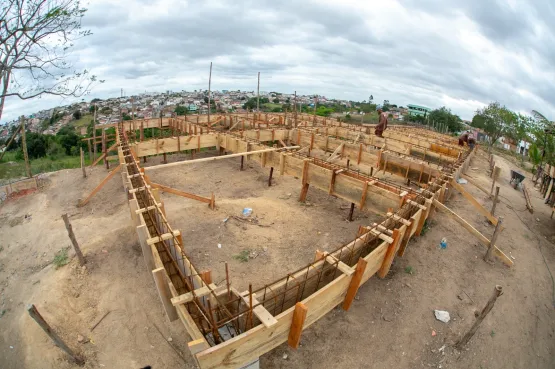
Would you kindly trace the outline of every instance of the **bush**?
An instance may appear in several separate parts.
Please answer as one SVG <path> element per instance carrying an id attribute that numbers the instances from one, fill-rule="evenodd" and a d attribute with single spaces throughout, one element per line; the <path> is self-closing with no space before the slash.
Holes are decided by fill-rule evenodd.
<path id="1" fill-rule="evenodd" d="M 56 160 L 62 156 L 64 155 L 64 150 L 62 146 L 58 143 L 55 141 L 51 141 L 48 148 L 47 153 L 48 157 L 52 160 Z"/>

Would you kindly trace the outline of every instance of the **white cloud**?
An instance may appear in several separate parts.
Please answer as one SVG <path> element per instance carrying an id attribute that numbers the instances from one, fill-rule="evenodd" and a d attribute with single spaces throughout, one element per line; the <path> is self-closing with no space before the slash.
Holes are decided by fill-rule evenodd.
<path id="1" fill-rule="evenodd" d="M 122 87 L 127 95 L 140 92 L 207 88 L 209 63 L 213 61 L 213 89 L 256 89 L 256 74 L 261 71 L 261 89 L 267 91 L 314 93 L 345 99 L 363 100 L 372 94 L 376 102 L 386 99 L 399 105 L 413 103 L 437 108 L 445 105 L 465 119 L 471 119 L 475 109 L 496 100 L 517 111 L 539 110 L 551 118 L 555 117 L 555 105 L 552 99 L 555 94 L 555 32 L 551 20 L 555 15 L 555 9 L 550 0 L 537 0 L 532 3 L 519 0 L 482 1 L 427 0 L 367 1 L 362 0 L 284 1 L 234 1 L 122 0 L 118 1 L 94 0 L 84 19 L 84 27 L 92 29 L 93 35 L 79 41 L 72 58 L 77 69 L 87 68 L 107 82 L 96 87 L 88 98 L 118 96 Z M 10 98 L 6 104 L 3 120 L 11 120 L 17 116 L 72 101 L 49 97 L 25 102 Z"/>

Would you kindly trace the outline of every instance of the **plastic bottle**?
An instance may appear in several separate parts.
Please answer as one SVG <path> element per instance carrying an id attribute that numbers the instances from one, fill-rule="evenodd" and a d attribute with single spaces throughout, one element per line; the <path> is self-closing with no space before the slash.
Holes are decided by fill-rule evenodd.
<path id="1" fill-rule="evenodd" d="M 440 244 L 440 248 L 442 249 L 446 249 L 447 247 L 447 240 L 446 238 L 442 238 Z"/>

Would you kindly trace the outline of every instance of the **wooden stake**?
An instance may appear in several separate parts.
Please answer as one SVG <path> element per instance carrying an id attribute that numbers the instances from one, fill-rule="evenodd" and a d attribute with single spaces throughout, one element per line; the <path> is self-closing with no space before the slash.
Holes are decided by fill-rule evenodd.
<path id="1" fill-rule="evenodd" d="M 210 127 L 210 119 L 211 101 L 211 81 L 212 65 L 212 61 L 210 64 L 209 80 L 208 99 L 208 127 Z"/>
<path id="2" fill-rule="evenodd" d="M 493 171 L 492 174 L 493 182 L 492 180 L 492 185 L 490 191 L 490 198 L 493 194 L 493 191 L 496 181 L 498 178 L 501 171 L 501 168 L 496 166 Z"/>
<path id="3" fill-rule="evenodd" d="M 118 165 L 113 169 L 93 191 L 83 200 L 79 203 L 78 207 L 84 206 L 84 205 L 88 203 L 88 202 L 114 175 L 117 172 L 122 168 Z"/>
<path id="4" fill-rule="evenodd" d="M 484 261 L 488 262 L 491 260 L 491 256 L 494 250 L 495 243 L 502 227 L 501 226 L 503 222 L 503 218 L 504 217 L 500 216 L 492 237 L 490 242 L 488 246 L 488 249 L 484 257 Z"/>
<path id="5" fill-rule="evenodd" d="M 295 309 L 293 315 L 291 326 L 288 338 L 288 345 L 292 348 L 296 349 L 299 345 L 302 331 L 306 317 L 308 309 L 302 302 L 296 302 Z"/>
<path id="6" fill-rule="evenodd" d="M 45 332 L 54 342 L 56 346 L 57 346 L 67 353 L 73 360 L 73 361 L 79 365 L 82 365 L 86 362 L 82 358 L 74 353 L 65 343 L 53 330 L 38 311 L 33 303 L 27 306 L 27 310 L 29 314 L 39 325 Z"/>
<path id="7" fill-rule="evenodd" d="M 345 297 L 342 308 L 346 311 L 348 311 L 357 293 L 365 270 L 367 265 L 367 261 L 362 258 L 360 258 L 357 264 L 355 272 L 352 278 Z"/>
<path id="8" fill-rule="evenodd" d="M 25 163 L 26 173 L 29 178 L 33 177 L 32 176 L 27 149 L 26 141 L 25 120 L 23 115 L 20 119 L 21 123 L 21 129 L 22 147 Z"/>
<path id="9" fill-rule="evenodd" d="M 93 125 L 93 159 L 91 160 L 95 161 L 96 159 L 97 152 L 96 135 L 96 122 L 97 106 L 95 102 L 94 106 Z"/>
<path id="10" fill-rule="evenodd" d="M 73 230 L 72 231 L 72 226 L 69 221 L 67 213 L 62 215 L 65 225 L 67 231 L 70 239 L 74 248 L 76 254 L 78 258 L 80 266 L 82 266 L 85 264 L 85 260 L 75 236 Z"/>
<path id="11" fill-rule="evenodd" d="M 87 176 L 84 161 L 84 153 L 82 148 L 80 148 L 80 160 L 82 172 L 84 178 L 88 177 Z"/>
<path id="12" fill-rule="evenodd" d="M 389 244 L 382 264 L 378 272 L 378 276 L 383 279 L 389 271 L 395 255 L 398 242 L 400 237 L 398 229 L 394 229 L 392 234 L 393 242 Z"/>
<path id="13" fill-rule="evenodd" d="M 272 184 L 272 179 L 274 168 L 275 167 L 271 167 L 270 170 L 270 172 L 268 182 L 268 183 L 269 188 Z"/>
<path id="14" fill-rule="evenodd" d="M 353 216 L 355 205 L 354 203 L 351 203 L 350 210 L 348 218 L 348 219 L 351 223 L 353 220 Z"/>
<path id="15" fill-rule="evenodd" d="M 494 216 L 494 214 L 496 207 L 498 199 L 500 188 L 500 186 L 496 186 L 495 197 L 494 195 L 493 203 L 491 211 L 491 215 Z"/>
<path id="16" fill-rule="evenodd" d="M 477 330 L 479 326 L 483 320 L 493 307 L 498 297 L 502 295 L 502 286 L 496 285 L 493 293 L 489 300 L 481 312 L 468 332 L 455 344 L 455 348 L 461 350 L 468 342 L 473 336 Z"/>

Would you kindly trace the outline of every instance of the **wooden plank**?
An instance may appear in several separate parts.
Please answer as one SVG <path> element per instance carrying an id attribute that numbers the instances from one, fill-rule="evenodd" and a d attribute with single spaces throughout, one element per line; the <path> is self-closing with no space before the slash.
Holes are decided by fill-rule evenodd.
<path id="1" fill-rule="evenodd" d="M 291 325 L 288 340 L 288 345 L 292 348 L 296 349 L 299 346 L 301 334 L 302 332 L 308 309 L 309 308 L 301 302 L 296 303 Z"/>
<path id="2" fill-rule="evenodd" d="M 165 310 L 167 316 L 170 322 L 178 319 L 177 311 L 171 302 L 171 294 L 169 289 L 167 277 L 166 272 L 164 268 L 158 268 L 152 271 L 152 272 L 159 295 Z"/>
<path id="3" fill-rule="evenodd" d="M 464 227 L 468 231 L 478 239 L 486 248 L 489 246 L 490 242 L 489 240 L 464 219 L 447 207 L 438 201 L 434 199 L 434 206 L 435 206 Z M 496 246 L 494 250 L 495 255 L 501 259 L 506 265 L 511 266 L 513 265 L 513 261 L 506 255 Z"/>
<path id="4" fill-rule="evenodd" d="M 157 244 L 155 243 L 161 242 L 165 240 L 174 239 L 172 238 L 177 237 L 181 234 L 180 231 L 176 230 L 171 233 L 166 233 L 159 236 L 147 239 L 146 241 L 148 245 Z"/>
<path id="5" fill-rule="evenodd" d="M 278 323 L 278 320 L 266 309 L 260 303 L 256 298 L 256 294 L 253 294 L 252 301 L 253 306 L 256 306 L 252 309 L 253 313 L 265 327 L 270 327 Z M 238 291 L 232 287 L 231 289 L 236 295 L 241 297 L 248 307 L 250 303 L 249 295 L 249 291 L 245 291 L 239 294 Z"/>
<path id="6" fill-rule="evenodd" d="M 355 271 L 355 270 L 333 256 L 325 252 L 326 256 L 326 262 L 330 264 L 331 265 L 337 265 L 337 269 L 341 272 L 347 275 L 352 275 Z"/>
<path id="7" fill-rule="evenodd" d="M 352 278 L 345 297 L 342 308 L 347 311 L 348 311 L 356 295 L 361 284 L 362 279 L 363 275 L 368 263 L 365 259 L 360 258 L 357 264 L 356 270 Z"/>
<path id="8" fill-rule="evenodd" d="M 451 180 L 451 186 L 459 192 L 477 209 L 479 213 L 485 216 L 492 224 L 497 225 L 498 221 L 494 216 L 492 216 L 490 212 L 486 209 L 470 194 L 459 184 L 455 180 Z"/>
<path id="9" fill-rule="evenodd" d="M 402 236 L 401 236 L 398 228 L 393 231 L 393 242 L 389 244 L 383 263 L 377 275 L 381 278 L 385 278 L 385 277 L 389 271 L 395 255 L 397 246 Z"/>
<path id="10" fill-rule="evenodd" d="M 194 290 L 194 295 L 193 292 L 188 292 L 172 298 L 171 301 L 172 305 L 175 306 L 193 301 L 195 297 L 201 297 L 209 295 L 213 291 L 218 287 L 214 284 L 210 284 L 209 286 L 204 285 L 203 287 L 198 288 Z"/>
<path id="11" fill-rule="evenodd" d="M 211 198 L 204 197 L 179 190 L 166 186 L 157 183 L 151 182 L 151 186 L 154 188 L 157 188 L 165 192 L 191 199 L 201 202 L 210 204 L 211 202 Z"/>
<path id="12" fill-rule="evenodd" d="M 101 181 L 85 199 L 80 202 L 79 202 L 78 206 L 81 207 L 87 204 L 94 195 L 100 191 L 107 182 L 121 169 L 121 165 L 118 165 Z"/>
<path id="13" fill-rule="evenodd" d="M 118 146 L 117 142 L 115 143 L 107 149 L 105 153 L 95 160 L 90 166 L 91 167 L 93 167 L 99 162 L 103 159 L 105 158 L 108 153 L 109 152 L 116 148 L 117 144 Z"/>

